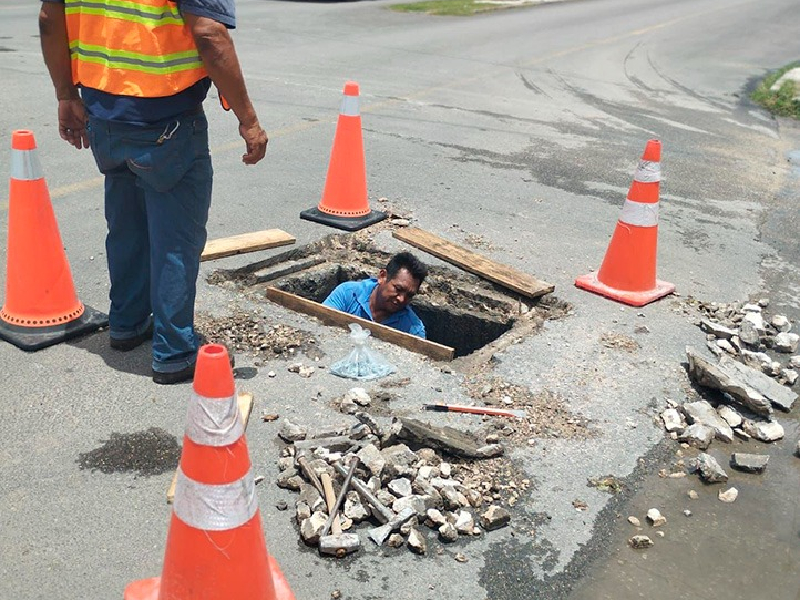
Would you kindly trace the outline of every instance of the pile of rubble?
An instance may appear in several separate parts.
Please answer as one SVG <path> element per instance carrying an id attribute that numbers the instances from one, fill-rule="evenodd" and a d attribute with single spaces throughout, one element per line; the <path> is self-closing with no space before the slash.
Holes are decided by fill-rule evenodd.
<path id="1" fill-rule="evenodd" d="M 447 427 L 438 428 L 410 419 L 395 419 L 385 433 L 370 414 L 357 411 L 358 424 L 312 432 L 287 420 L 282 421 L 279 437 L 287 443 L 278 461 L 280 472 L 277 481 L 278 487 L 300 492 L 294 508 L 300 536 L 307 545 L 319 547 L 321 552 L 341 556 L 362 547 L 357 533 L 368 525 L 368 537 L 378 546 L 400 547 L 406 545 L 413 552 L 427 554 L 430 541 L 425 529 L 434 530 L 440 542 L 447 543 L 506 526 L 512 516 L 502 503 L 512 504 L 531 485 L 528 479 L 515 480 L 510 471 L 488 475 L 475 464 L 478 459 L 490 463 L 503 453 L 502 445 L 484 445 L 467 435 Z M 444 453 L 453 456 L 451 463 L 443 459 Z"/>
<path id="2" fill-rule="evenodd" d="M 799 376 L 794 367 L 800 367 L 800 356 L 791 356 L 787 367 L 767 354 L 767 349 L 790 354 L 797 351 L 799 336 L 790 332 L 791 323 L 785 316 L 777 315 L 768 320 L 761 310 L 769 303 L 764 300 L 757 304 L 699 304 L 705 316 L 698 324 L 707 334 L 707 346 L 718 358 L 716 363 L 703 358 L 691 347 L 687 347 L 689 377 L 699 385 L 719 392 L 719 405 L 716 409 L 707 401 L 690 402 L 679 406 L 673 403 L 662 415 L 664 426 L 673 438 L 705 451 L 714 439 L 731 442 L 735 435 L 744 440 L 754 438 L 762 442 L 772 442 L 782 438 L 784 434 L 783 428 L 774 417 L 773 409 L 790 412 L 799 395 L 790 389 Z"/>
<path id="3" fill-rule="evenodd" d="M 710 351 L 718 356 L 726 354 L 739 359 L 743 363 L 770 376 L 775 377 L 779 384 L 794 385 L 800 375 L 796 369 L 800 368 L 800 355 L 792 356 L 787 367 L 766 353 L 767 348 L 782 354 L 791 354 L 797 352 L 800 341 L 800 335 L 791 332 L 792 324 L 786 316 L 777 314 L 768 319 L 762 310 L 769 304 L 768 300 L 761 300 L 758 304 L 752 303 L 741 305 L 737 303 L 728 304 L 702 303 L 698 307 L 705 317 L 698 324 L 707 335 L 707 345 Z"/>
<path id="4" fill-rule="evenodd" d="M 205 338 L 225 345 L 234 352 L 248 352 L 259 358 L 270 360 L 274 358 L 291 358 L 302 352 L 310 357 L 319 356 L 323 353 L 316 347 L 316 339 L 308 333 L 284 324 L 269 324 L 265 318 L 236 310 L 231 316 L 215 317 L 206 313 L 197 313 L 196 324 L 198 330 Z M 257 360 L 255 366 L 261 366 Z"/>

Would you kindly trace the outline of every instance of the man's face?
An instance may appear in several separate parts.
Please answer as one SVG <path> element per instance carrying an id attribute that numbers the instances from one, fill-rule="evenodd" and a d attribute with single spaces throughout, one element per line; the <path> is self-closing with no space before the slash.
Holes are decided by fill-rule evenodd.
<path id="1" fill-rule="evenodd" d="M 407 306 L 418 291 L 419 287 L 419 282 L 414 279 L 407 269 L 400 268 L 393 278 L 389 279 L 386 269 L 381 269 L 378 276 L 378 285 L 376 289 L 376 301 L 379 308 L 385 310 L 390 313 L 395 313 L 401 310 Z"/>

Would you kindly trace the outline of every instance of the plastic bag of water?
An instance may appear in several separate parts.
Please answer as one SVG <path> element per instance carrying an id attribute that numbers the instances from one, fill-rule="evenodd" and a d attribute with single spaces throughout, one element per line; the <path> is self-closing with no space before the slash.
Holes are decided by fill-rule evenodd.
<path id="1" fill-rule="evenodd" d="M 369 348 L 367 342 L 370 332 L 356 323 L 351 323 L 349 327 L 351 331 L 350 336 L 353 343 L 353 348 L 345 358 L 333 364 L 328 370 L 334 374 L 341 377 L 359 380 L 369 380 L 385 376 L 395 372 L 395 367 L 387 362 L 379 353 Z"/>

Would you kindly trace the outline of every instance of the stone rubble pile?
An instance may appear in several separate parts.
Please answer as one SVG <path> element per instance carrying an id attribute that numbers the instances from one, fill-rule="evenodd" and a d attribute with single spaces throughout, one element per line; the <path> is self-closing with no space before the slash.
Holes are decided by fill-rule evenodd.
<path id="1" fill-rule="evenodd" d="M 284 418 L 278 436 L 288 444 L 283 447 L 278 462 L 280 472 L 276 482 L 279 487 L 298 492 L 295 508 L 295 516 L 301 538 L 307 545 L 316 546 L 328 517 L 327 503 L 312 480 L 328 476 L 338 496 L 344 477 L 344 468 L 354 456 L 358 458 L 353 484 L 349 487 L 340 514 L 342 531 L 365 533 L 377 546 L 406 547 L 417 554 L 427 554 L 436 537 L 443 545 L 509 525 L 512 516 L 502 503 L 510 505 L 531 485 L 528 479 L 505 478 L 512 473 L 482 468 L 481 459 L 456 458 L 452 463 L 445 460 L 444 453 L 429 447 L 419 447 L 416 451 L 401 441 L 404 424 L 396 419 L 385 432 L 369 413 L 354 411 L 357 424 L 312 432 Z M 368 404 L 368 396 L 363 389 L 355 388 L 346 395 L 346 405 L 362 408 Z"/>
<path id="2" fill-rule="evenodd" d="M 791 331 L 793 325 L 785 315 L 768 316 L 762 311 L 770 303 L 765 299 L 757 303 L 739 304 L 700 303 L 699 308 L 705 316 L 699 323 L 700 328 L 707 334 L 707 348 L 717 356 L 728 355 L 786 385 L 793 386 L 800 376 L 797 370 L 800 366 L 800 355 L 791 356 L 785 364 L 778 360 L 774 360 L 765 352 L 769 349 L 781 354 L 795 354 L 800 344 L 800 335 Z"/>

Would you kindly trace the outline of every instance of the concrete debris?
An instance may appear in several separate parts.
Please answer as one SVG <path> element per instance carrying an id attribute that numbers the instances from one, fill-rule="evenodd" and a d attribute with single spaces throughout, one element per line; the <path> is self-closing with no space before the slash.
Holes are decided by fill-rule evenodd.
<path id="1" fill-rule="evenodd" d="M 389 536 L 387 544 L 390 547 L 394 548 L 398 548 L 402 547 L 405 543 L 405 539 L 402 535 L 397 533 L 394 533 Z"/>
<path id="2" fill-rule="evenodd" d="M 277 435 L 286 442 L 293 442 L 306 439 L 308 433 L 307 429 L 291 422 L 290 420 L 284 419 L 281 427 Z"/>
<path id="3" fill-rule="evenodd" d="M 740 453 L 734 453 L 731 458 L 731 466 L 739 470 L 751 473 L 763 473 L 767 466 L 769 459 L 769 455 L 760 455 Z"/>
<path id="4" fill-rule="evenodd" d="M 797 371 L 790 369 L 783 368 L 779 372 L 778 379 L 778 383 L 789 386 L 793 386 L 797 382 L 799 375 Z"/>
<path id="5" fill-rule="evenodd" d="M 280 511 L 284 511 L 288 509 L 288 503 L 284 500 L 279 500 L 276 504 L 276 509 Z"/>
<path id="6" fill-rule="evenodd" d="M 743 320 L 740 325 L 738 335 L 741 342 L 751 346 L 757 346 L 760 341 L 760 335 L 758 330 L 754 324 L 749 320 Z"/>
<path id="7" fill-rule="evenodd" d="M 642 535 L 637 535 L 632 537 L 628 540 L 628 544 L 634 549 L 646 549 L 654 546 L 654 542 L 648 536 Z"/>
<path id="8" fill-rule="evenodd" d="M 367 407 L 371 405 L 371 398 L 368 392 L 364 388 L 358 387 L 354 387 L 349 390 L 343 399 L 349 400 L 359 406 L 363 407 Z"/>
<path id="9" fill-rule="evenodd" d="M 770 319 L 770 323 L 779 333 L 790 332 L 792 325 L 788 318 L 784 315 L 775 315 Z"/>
<path id="10" fill-rule="evenodd" d="M 762 314 L 762 308 L 760 304 L 754 303 L 748 303 L 741 307 L 741 311 L 746 314 L 747 313 L 751 313 Z"/>
<path id="11" fill-rule="evenodd" d="M 714 365 L 698 354 L 694 348 L 687 346 L 686 354 L 689 359 L 689 376 L 700 385 L 726 393 L 735 401 L 756 414 L 763 415 L 772 415 L 772 408 L 769 401 L 754 389 L 739 380 L 736 373 L 730 365 L 741 364 L 722 356 L 718 365 Z M 727 368 L 722 364 L 725 360 Z"/>
<path id="12" fill-rule="evenodd" d="M 461 510 L 457 515 L 455 527 L 459 534 L 466 535 L 471 535 L 475 526 L 473 515 L 468 510 Z"/>
<path id="13" fill-rule="evenodd" d="M 309 545 L 317 545 L 319 542 L 319 538 L 327 520 L 328 515 L 323 512 L 319 511 L 312 514 L 310 518 L 304 519 L 300 526 L 300 534 L 305 543 Z"/>
<path id="14" fill-rule="evenodd" d="M 729 443 L 733 441 L 733 432 L 731 426 L 723 419 L 719 415 L 715 409 L 705 400 L 701 401 L 683 404 L 681 408 L 689 423 L 705 425 L 713 428 L 716 438 Z"/>
<path id="15" fill-rule="evenodd" d="M 393 535 L 391 545 L 395 547 L 405 545 L 412 551 L 427 555 L 429 544 L 436 534 L 441 542 L 455 541 L 460 537 L 481 536 L 483 532 L 505 526 L 510 522 L 511 514 L 499 505 L 504 502 L 511 507 L 532 484 L 528 478 L 518 477 L 513 465 L 501 459 L 443 461 L 433 443 L 414 443 L 415 451 L 402 442 L 384 443 L 385 438 L 372 432 L 380 426 L 368 413 L 358 412 L 356 416 L 362 423 L 321 428 L 281 449 L 277 462 L 281 470 L 278 480 L 279 486 L 299 492 L 295 507 L 295 514 L 301 539 L 308 545 L 318 544 L 320 532 L 327 519 L 327 504 L 312 480 L 326 472 L 334 481 L 334 489 L 340 488 L 346 472 L 345 466 L 357 459 L 358 465 L 340 511 L 342 530 L 357 529 L 370 522 L 380 524 L 368 531 L 368 537 L 381 546 Z M 434 435 L 448 450 L 455 447 L 457 452 L 470 448 L 458 434 L 433 427 Z M 303 437 L 298 431 L 305 429 L 289 421 L 284 421 L 281 438 Z M 429 541 L 424 538 L 429 529 L 419 530 L 422 522 L 433 532 Z M 303 468 L 299 470 L 295 456 L 304 458 Z M 470 440 L 473 448 L 481 448 Z M 404 422 L 395 420 L 404 429 Z M 482 526 L 475 524 L 479 518 Z"/>
<path id="16" fill-rule="evenodd" d="M 703 450 L 709 447 L 715 436 L 715 431 L 712 427 L 698 423 L 696 423 L 685 428 L 678 436 L 678 440 L 696 448 Z"/>
<path id="17" fill-rule="evenodd" d="M 738 488 L 732 487 L 726 490 L 718 492 L 718 499 L 723 502 L 728 503 L 733 503 L 737 499 L 738 495 Z"/>
<path id="18" fill-rule="evenodd" d="M 286 368 L 289 372 L 298 374 L 302 377 L 307 378 L 316 372 L 317 369 L 313 366 L 304 365 L 301 363 L 295 363 Z"/>
<path id="19" fill-rule="evenodd" d="M 388 486 L 387 486 L 390 492 L 399 498 L 407 497 L 412 495 L 412 486 L 410 481 L 405 478 L 398 478 L 389 482 Z"/>
<path id="20" fill-rule="evenodd" d="M 438 530 L 439 539 L 446 543 L 453 542 L 457 540 L 459 536 L 459 532 L 453 524 L 447 521 L 439 527 Z"/>
<path id="21" fill-rule="evenodd" d="M 496 505 L 493 505 L 481 515 L 481 525 L 485 531 L 491 531 L 508 525 L 511 519 L 510 513 L 506 510 Z"/>
<path id="22" fill-rule="evenodd" d="M 683 512 L 684 516 L 687 517 L 691 517 L 692 515 L 692 514 L 691 510 L 685 509 Z"/>
<path id="23" fill-rule="evenodd" d="M 641 526 L 641 522 L 640 521 L 637 517 L 633 516 L 629 516 L 627 519 L 630 524 L 636 527 L 640 527 Z"/>
<path id="24" fill-rule="evenodd" d="M 687 496 L 691 499 L 694 499 L 692 500 L 698 499 L 699 495 L 698 494 L 695 490 L 690 490 L 687 492 Z"/>
<path id="25" fill-rule="evenodd" d="M 742 418 L 736 410 L 727 405 L 722 405 L 717 408 L 717 412 L 722 419 L 732 428 L 735 428 L 740 426 L 742 422 Z"/>
<path id="26" fill-rule="evenodd" d="M 786 353 L 793 353 L 797 351 L 800 340 L 800 335 L 794 333 L 782 332 L 773 337 L 773 347 L 777 352 Z"/>
<path id="27" fill-rule="evenodd" d="M 459 552 L 454 555 L 454 559 L 460 563 L 464 563 L 468 561 L 468 559 L 464 554 Z"/>
<path id="28" fill-rule="evenodd" d="M 371 512 L 370 508 L 362 503 L 360 497 L 356 491 L 349 491 L 346 497 L 344 508 L 344 512 L 345 516 L 353 521 L 353 522 L 358 523 L 367 519 L 371 516 Z"/>
<path id="29" fill-rule="evenodd" d="M 790 358 L 789 366 L 792 368 L 800 368 L 800 355 L 795 355 Z"/>
<path id="30" fill-rule="evenodd" d="M 717 338 L 729 340 L 732 336 L 736 335 L 736 331 L 733 329 L 720 324 L 713 322 L 708 319 L 702 319 L 699 324 L 700 328 L 705 332 L 711 334 Z"/>
<path id="31" fill-rule="evenodd" d="M 435 427 L 413 419 L 399 418 L 402 428 L 398 435 L 399 438 L 417 445 L 434 448 L 451 455 L 463 458 L 490 458 L 500 456 L 505 452 L 500 444 L 482 445 L 474 438 L 457 429 L 449 427 Z"/>
<path id="32" fill-rule="evenodd" d="M 767 422 L 756 422 L 748 419 L 744 419 L 742 425 L 742 429 L 744 433 L 763 442 L 774 442 L 784 437 L 784 429 L 777 421 Z"/>
<path id="33" fill-rule="evenodd" d="M 369 470 L 372 475 L 379 478 L 386 464 L 386 461 L 378 448 L 373 444 L 369 444 L 360 450 L 357 454 L 358 458 Z"/>
<path id="34" fill-rule="evenodd" d="M 427 543 L 424 536 L 423 536 L 418 529 L 412 529 L 409 533 L 407 543 L 409 548 L 414 552 L 421 555 L 427 554 Z"/>
<path id="35" fill-rule="evenodd" d="M 664 525 L 667 521 L 665 517 L 661 514 L 659 510 L 655 508 L 650 508 L 647 512 L 646 516 L 649 523 L 654 527 L 659 527 Z"/>
<path id="36" fill-rule="evenodd" d="M 727 474 L 714 457 L 706 453 L 701 453 L 693 462 L 694 469 L 698 471 L 701 478 L 708 483 L 720 483 L 728 480 Z"/>
<path id="37" fill-rule="evenodd" d="M 668 408 L 661 415 L 666 431 L 670 432 L 682 430 L 685 426 L 680 413 L 674 408 Z"/>

